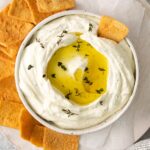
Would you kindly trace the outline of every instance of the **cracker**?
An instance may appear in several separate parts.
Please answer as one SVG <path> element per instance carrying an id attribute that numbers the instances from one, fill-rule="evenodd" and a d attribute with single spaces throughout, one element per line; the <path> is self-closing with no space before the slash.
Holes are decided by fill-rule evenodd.
<path id="1" fill-rule="evenodd" d="M 30 9 L 32 12 L 34 19 L 34 23 L 37 24 L 38 23 L 49 16 L 53 14 L 51 13 L 43 13 L 39 12 L 39 11 L 36 4 L 36 0 L 26 0 L 27 4 L 29 5 Z"/>
<path id="2" fill-rule="evenodd" d="M 0 13 L 0 44 L 6 47 L 8 47 L 8 45 L 15 43 L 15 42 L 23 40 L 28 33 L 33 27 L 33 24 L 25 22 L 15 19 L 12 17 L 8 16 L 9 5 L 1 12 Z"/>
<path id="3" fill-rule="evenodd" d="M 37 0 L 38 11 L 39 10 L 41 12 L 46 12 L 44 13 L 53 12 L 57 12 L 73 8 L 75 7 L 75 0 Z"/>
<path id="4" fill-rule="evenodd" d="M 14 17 L 17 19 L 28 22 L 31 22 L 32 24 L 33 20 L 33 16 L 29 8 L 29 7 L 25 1 L 26 0 L 13 0 L 13 2 L 12 2 L 9 10 L 8 13 L 9 16 Z"/>
<path id="5" fill-rule="evenodd" d="M 13 75 L 8 77 L 7 77 L 1 80 L 0 81 L 0 100 L 12 101 L 13 102 L 21 103 L 21 101 L 18 95 L 16 88 L 14 76 Z"/>
<path id="6" fill-rule="evenodd" d="M 8 61 L 1 59 L 0 62 L 0 80 L 5 78 L 9 76 L 14 74 L 14 64 L 13 64 Z"/>
<path id="7" fill-rule="evenodd" d="M 33 118 L 28 112 L 26 109 L 23 109 L 20 116 L 19 124 L 20 134 L 22 138 L 26 140 L 30 140 L 31 135 L 35 125 L 40 125 L 40 123 Z"/>
<path id="8" fill-rule="evenodd" d="M 127 35 L 128 34 L 128 30 L 127 26 L 111 17 L 107 16 L 103 16 L 100 21 L 98 32 L 99 36 L 100 36 L 113 40 L 117 42 L 119 42 L 124 39 Z"/>
<path id="9" fill-rule="evenodd" d="M 79 137 L 74 135 L 67 135 L 59 133 L 56 132 L 47 128 L 45 128 L 44 131 L 44 135 L 43 144 L 44 150 L 60 150 L 61 147 L 61 150 L 78 150 L 78 147 Z"/>
<path id="10" fill-rule="evenodd" d="M 9 127 L 18 129 L 19 125 L 19 123 L 20 113 L 23 107 L 23 105 L 18 103 L 7 101 L 0 101 L 0 125 L 6 126 Z"/>
<path id="11" fill-rule="evenodd" d="M 30 142 L 35 145 L 39 147 L 42 147 L 43 145 L 44 130 L 44 127 L 39 125 L 35 125 L 31 135 L 30 138 Z"/>

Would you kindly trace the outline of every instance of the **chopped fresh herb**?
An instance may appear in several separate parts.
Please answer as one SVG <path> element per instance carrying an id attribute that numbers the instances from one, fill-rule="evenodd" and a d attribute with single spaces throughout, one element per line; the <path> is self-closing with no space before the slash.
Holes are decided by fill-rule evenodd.
<path id="1" fill-rule="evenodd" d="M 65 36 L 63 35 L 69 32 L 65 30 L 63 30 L 61 34 L 61 35 L 58 36 L 59 38 L 57 42 L 57 45 L 59 45 L 62 40 L 62 38 Z"/>
<path id="2" fill-rule="evenodd" d="M 68 33 L 68 31 L 64 30 L 63 29 L 63 33 Z"/>
<path id="3" fill-rule="evenodd" d="M 61 66 L 62 64 L 62 62 L 58 62 L 58 66 Z"/>
<path id="4" fill-rule="evenodd" d="M 29 70 L 34 67 L 31 65 L 29 65 L 28 67 L 28 71 Z"/>
<path id="5" fill-rule="evenodd" d="M 57 42 L 58 46 L 62 40 L 63 39 L 59 39 Z"/>
<path id="6" fill-rule="evenodd" d="M 77 52 L 78 51 L 80 50 L 80 44 L 81 43 L 77 42 L 77 45 L 73 45 L 74 49 L 75 47 Z"/>
<path id="7" fill-rule="evenodd" d="M 44 44 L 38 39 L 36 37 L 36 40 L 40 45 L 42 48 L 45 48 Z"/>
<path id="8" fill-rule="evenodd" d="M 56 78 L 56 74 L 51 74 L 52 79 L 53 78 Z"/>
<path id="9" fill-rule="evenodd" d="M 101 71 L 107 71 L 103 68 L 97 68 Z"/>
<path id="10" fill-rule="evenodd" d="M 99 89 L 95 91 L 99 94 L 100 94 L 105 90 L 102 88 Z"/>
<path id="11" fill-rule="evenodd" d="M 73 115 L 79 115 L 77 114 L 72 112 L 68 109 L 62 109 L 63 112 L 69 115 L 67 116 L 69 117 Z"/>
<path id="12" fill-rule="evenodd" d="M 65 36 L 63 35 L 59 35 L 60 36 L 57 36 L 61 38 Z"/>
<path id="13" fill-rule="evenodd" d="M 75 89 L 75 96 L 80 96 L 81 94 L 77 88 L 73 88 Z"/>
<path id="14" fill-rule="evenodd" d="M 85 76 L 83 80 L 86 81 L 84 82 L 90 85 L 92 85 L 94 83 L 92 82 L 86 77 Z"/>
<path id="15" fill-rule="evenodd" d="M 68 69 L 64 66 L 66 65 L 62 65 L 61 68 L 65 71 Z"/>
<path id="16" fill-rule="evenodd" d="M 70 91 L 69 89 L 69 91 L 65 96 L 65 98 L 69 99 L 69 98 L 72 93 Z"/>
<path id="17" fill-rule="evenodd" d="M 99 105 L 103 105 L 103 101 L 98 102 L 101 104 Z"/>
<path id="18" fill-rule="evenodd" d="M 58 66 L 61 67 L 65 72 L 67 69 L 63 63 L 62 62 L 58 62 Z"/>
<path id="19" fill-rule="evenodd" d="M 64 85 L 61 86 L 64 87 Z"/>
<path id="20" fill-rule="evenodd" d="M 43 78 L 47 77 L 46 76 L 46 74 L 43 74 Z"/>
<path id="21" fill-rule="evenodd" d="M 90 69 L 87 67 L 83 70 L 86 72 Z"/>
<path id="22" fill-rule="evenodd" d="M 90 56 L 87 54 L 85 54 L 85 56 Z"/>
<path id="23" fill-rule="evenodd" d="M 89 30 L 87 30 L 91 32 L 93 28 L 93 24 L 89 23 Z"/>

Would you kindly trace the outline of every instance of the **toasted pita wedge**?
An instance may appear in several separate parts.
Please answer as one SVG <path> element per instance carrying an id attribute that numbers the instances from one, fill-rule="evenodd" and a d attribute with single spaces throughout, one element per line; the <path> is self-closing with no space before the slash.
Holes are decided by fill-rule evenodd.
<path id="1" fill-rule="evenodd" d="M 37 4 L 38 8 L 39 11 L 45 13 L 53 12 L 57 12 L 73 8 L 75 7 L 75 0 L 37 0 Z"/>
<path id="2" fill-rule="evenodd" d="M 0 125 L 1 125 L 9 127 L 18 129 L 19 125 L 19 120 L 21 111 L 24 106 L 21 104 L 13 102 L 7 101 L 2 101 L 4 100 L 0 101 Z"/>
<path id="3" fill-rule="evenodd" d="M 1 59 L 0 62 L 0 80 L 5 78 L 9 76 L 14 74 L 14 64 L 13 64 L 8 61 Z"/>
<path id="4" fill-rule="evenodd" d="M 7 46 L 7 51 L 5 53 L 10 57 L 13 59 L 16 59 L 17 54 L 19 49 L 22 42 L 23 41 L 19 41 L 15 42 Z"/>
<path id="5" fill-rule="evenodd" d="M 14 102 L 19 103 L 21 103 L 21 101 L 18 95 L 16 88 L 14 76 L 13 75 L 8 77 L 7 77 L 1 80 L 0 81 L 0 101 L 3 100 Z"/>
<path id="6" fill-rule="evenodd" d="M 14 17 L 17 19 L 24 21 L 33 23 L 33 16 L 26 2 L 24 1 L 26 0 L 13 0 L 13 2 L 12 2 L 9 10 L 8 13 L 9 16 Z"/>
<path id="7" fill-rule="evenodd" d="M 119 42 L 124 39 L 127 35 L 128 34 L 128 30 L 127 26 L 111 17 L 107 16 L 103 16 L 100 21 L 98 32 L 99 36 L 100 36 L 113 40 L 117 42 Z"/>
<path id="8" fill-rule="evenodd" d="M 34 19 L 34 23 L 37 24 L 44 19 L 53 14 L 51 13 L 43 13 L 39 12 L 39 11 L 36 4 L 36 0 L 25 0 L 29 6 L 29 7 L 32 12 Z"/>
<path id="9" fill-rule="evenodd" d="M 39 147 L 42 147 L 43 145 L 44 130 L 44 127 L 39 125 L 35 125 L 30 137 L 30 142 L 35 145 Z"/>
<path id="10" fill-rule="evenodd" d="M 11 44 L 16 42 L 19 41 L 23 40 L 24 38 L 33 27 L 33 24 L 24 22 L 21 21 L 8 16 L 9 5 L 1 12 L 0 13 L 0 44 L 6 47 Z"/>
<path id="11" fill-rule="evenodd" d="M 15 63 L 15 59 L 13 59 L 9 57 L 4 53 L 1 51 L 1 48 L 0 51 L 0 61 L 3 61 L 7 63 L 8 62 L 14 64 Z"/>
<path id="12" fill-rule="evenodd" d="M 21 137 L 26 140 L 30 140 L 31 135 L 35 125 L 40 125 L 40 123 L 33 118 L 28 112 L 26 109 L 22 109 L 19 121 L 19 125 L 20 133 Z"/>
<path id="13" fill-rule="evenodd" d="M 78 136 L 71 135 L 67 135 L 59 133 L 56 132 L 49 129 L 45 127 L 44 131 L 44 135 L 43 144 L 44 150 L 60 150 L 61 147 L 61 150 L 78 150 L 78 146 L 79 138 Z"/>

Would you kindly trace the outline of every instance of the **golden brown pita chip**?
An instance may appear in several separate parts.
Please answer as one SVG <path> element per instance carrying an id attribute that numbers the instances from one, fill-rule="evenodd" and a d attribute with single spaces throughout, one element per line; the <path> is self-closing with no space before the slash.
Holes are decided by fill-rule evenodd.
<path id="1" fill-rule="evenodd" d="M 6 47 L 11 44 L 16 42 L 19 41 L 23 40 L 24 38 L 33 27 L 33 24 L 24 22 L 13 18 L 13 17 L 8 16 L 8 13 L 7 15 L 9 8 L 9 6 L 8 6 L 1 12 L 0 13 L 0 44 Z"/>
<path id="2" fill-rule="evenodd" d="M 49 129 L 45 127 L 44 131 L 44 135 L 43 144 L 44 150 L 60 150 L 61 147 L 61 150 L 78 150 L 78 147 L 79 137 L 74 135 L 67 135 L 59 133 L 56 132 Z"/>
<path id="3" fill-rule="evenodd" d="M 30 8 L 31 12 L 32 11 L 34 19 L 34 23 L 37 24 L 38 23 L 49 16 L 53 14 L 51 13 L 43 13 L 39 12 L 39 11 L 36 4 L 36 0 L 25 0 L 28 4 Z"/>
<path id="4" fill-rule="evenodd" d="M 18 95 L 16 88 L 14 76 L 10 76 L 5 78 L 1 80 L 0 81 L 0 101 L 3 100 L 14 102 L 21 103 L 21 101 Z"/>
<path id="5" fill-rule="evenodd" d="M 117 42 L 119 42 L 127 36 L 128 32 L 128 28 L 122 23 L 118 21 L 111 17 L 107 16 L 103 16 L 100 21 L 100 23 L 98 33 L 100 36 L 113 40 Z"/>
<path id="6" fill-rule="evenodd" d="M 19 49 L 22 42 L 23 41 L 19 41 L 15 42 L 7 46 L 7 51 L 5 53 L 10 57 L 14 59 L 16 59 L 17 54 Z"/>
<path id="7" fill-rule="evenodd" d="M 40 125 L 40 123 L 33 118 L 28 112 L 26 109 L 23 109 L 20 116 L 19 124 L 20 134 L 22 138 L 26 140 L 30 140 L 31 135 L 35 125 Z"/>
<path id="8" fill-rule="evenodd" d="M 29 8 L 29 7 L 25 1 L 26 0 L 13 0 L 13 2 L 12 2 L 9 10 L 8 13 L 9 16 L 14 17 L 17 19 L 24 21 L 33 23 L 33 16 Z"/>
<path id="9" fill-rule="evenodd" d="M 8 61 L 0 60 L 0 80 L 5 78 L 9 76 L 14 74 L 14 64 L 13 64 Z"/>
<path id="10" fill-rule="evenodd" d="M 7 101 L 0 101 L 0 125 L 7 126 L 7 127 L 16 128 L 16 130 L 19 126 L 19 120 L 21 111 L 23 107 L 23 105 L 18 103 Z"/>
<path id="11" fill-rule="evenodd" d="M 73 8 L 75 7 L 75 0 L 37 0 L 38 11 L 39 10 L 41 12 L 47 13 L 52 12 L 57 12 Z"/>
<path id="12" fill-rule="evenodd" d="M 0 61 L 3 61 L 7 63 L 8 62 L 14 64 L 15 63 L 15 59 L 13 59 L 9 57 L 4 53 L 1 51 L 1 48 L 0 51 Z"/>
<path id="13" fill-rule="evenodd" d="M 35 125 L 31 135 L 30 138 L 30 142 L 35 145 L 39 147 L 42 147 L 43 145 L 44 130 L 44 127 L 39 125 Z"/>

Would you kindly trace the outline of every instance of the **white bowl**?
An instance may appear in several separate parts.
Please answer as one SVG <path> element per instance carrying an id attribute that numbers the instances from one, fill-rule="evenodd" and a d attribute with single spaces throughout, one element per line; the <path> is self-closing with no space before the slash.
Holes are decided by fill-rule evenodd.
<path id="1" fill-rule="evenodd" d="M 54 124 L 52 124 L 49 122 L 40 117 L 37 113 L 35 113 L 28 103 L 23 94 L 19 86 L 19 67 L 22 53 L 24 49 L 28 43 L 35 32 L 43 26 L 49 22 L 60 17 L 73 14 L 81 14 L 88 15 L 96 17 L 100 17 L 94 14 L 79 10 L 72 10 L 70 11 L 66 11 L 58 13 L 47 18 L 41 22 L 35 27 L 32 30 L 26 37 L 22 43 L 17 56 L 15 67 L 15 78 L 17 90 L 22 101 L 22 102 L 31 115 L 42 124 L 48 128 L 56 131 L 61 133 L 79 135 L 89 133 L 99 130 L 100 130 L 110 125 L 123 115 L 130 105 L 133 100 L 134 97 L 137 89 L 139 77 L 139 69 L 137 57 L 135 50 L 130 40 L 126 38 L 126 40 L 130 47 L 132 51 L 135 63 L 135 70 L 136 68 L 135 75 L 135 83 L 132 95 L 131 96 L 127 103 L 122 109 L 111 116 L 106 120 L 94 126 L 83 129 L 78 129 L 74 130 L 68 129 L 63 129 L 59 127 Z"/>

